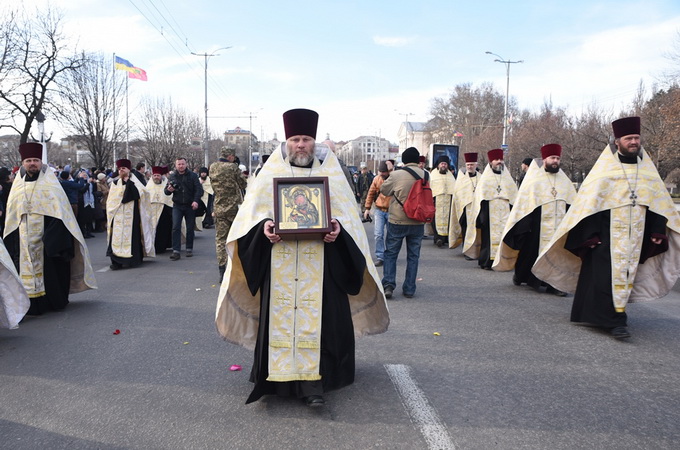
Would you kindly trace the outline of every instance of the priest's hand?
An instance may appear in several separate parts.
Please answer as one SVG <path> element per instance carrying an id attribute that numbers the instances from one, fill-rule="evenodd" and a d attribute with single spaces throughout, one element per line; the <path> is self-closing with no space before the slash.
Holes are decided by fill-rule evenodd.
<path id="1" fill-rule="evenodd" d="M 265 222 L 264 227 L 264 233 L 267 238 L 272 244 L 281 241 L 281 237 L 274 232 L 275 226 L 274 222 L 271 220 L 269 220 Z"/>
<path id="2" fill-rule="evenodd" d="M 659 238 L 651 237 L 651 241 L 656 245 L 660 245 L 663 241 L 663 239 Z"/>
<path id="3" fill-rule="evenodd" d="M 330 243 L 334 242 L 337 238 L 341 231 L 341 227 L 339 223 L 336 219 L 332 219 L 331 221 L 332 231 L 324 236 L 324 242 L 329 243 Z"/>

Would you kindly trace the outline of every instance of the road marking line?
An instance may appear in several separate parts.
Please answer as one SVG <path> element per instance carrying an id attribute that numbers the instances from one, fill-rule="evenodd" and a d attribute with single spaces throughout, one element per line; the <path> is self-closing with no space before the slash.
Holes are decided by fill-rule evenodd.
<path id="1" fill-rule="evenodd" d="M 409 367 L 405 365 L 391 364 L 385 364 L 384 366 L 400 397 L 406 411 L 425 439 L 429 449 L 449 450 L 454 450 L 455 447 L 445 425 L 440 419 L 436 411 L 429 403 L 423 392 L 417 385 L 409 373 Z"/>

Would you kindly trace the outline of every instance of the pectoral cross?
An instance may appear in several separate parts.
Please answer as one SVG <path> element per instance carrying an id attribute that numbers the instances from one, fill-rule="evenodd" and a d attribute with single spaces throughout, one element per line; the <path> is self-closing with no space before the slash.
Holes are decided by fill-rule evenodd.
<path id="1" fill-rule="evenodd" d="M 635 193 L 634 189 L 633 191 L 632 189 L 631 194 L 629 197 L 632 201 L 632 206 L 635 206 L 636 204 L 636 200 L 638 197 Z"/>
<path id="2" fill-rule="evenodd" d="M 499 185 L 498 185 L 496 190 L 498 190 L 496 191 L 500 194 L 502 190 L 501 186 Z"/>
<path id="3" fill-rule="evenodd" d="M 551 192 L 554 198 L 556 197 L 557 193 L 557 191 L 555 187 L 553 186 L 551 190 Z"/>
<path id="4" fill-rule="evenodd" d="M 28 203 L 27 201 L 26 207 L 27 213 L 30 214 L 32 213 L 32 205 L 30 201 Z"/>

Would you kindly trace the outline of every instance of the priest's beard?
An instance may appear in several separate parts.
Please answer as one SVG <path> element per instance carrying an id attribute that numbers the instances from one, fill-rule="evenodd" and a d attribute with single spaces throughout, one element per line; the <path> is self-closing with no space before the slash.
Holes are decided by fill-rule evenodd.
<path id="1" fill-rule="evenodd" d="M 449 169 L 444 168 L 440 168 L 442 169 L 439 169 L 440 174 L 446 174 L 448 170 Z"/>
<path id="2" fill-rule="evenodd" d="M 304 167 L 308 166 L 312 161 L 313 157 L 314 156 L 306 153 L 293 153 L 290 158 L 291 165 L 300 167 Z"/>
<path id="3" fill-rule="evenodd" d="M 560 168 L 559 165 L 560 164 L 554 164 L 550 165 L 546 165 L 545 170 L 550 173 L 558 173 Z"/>

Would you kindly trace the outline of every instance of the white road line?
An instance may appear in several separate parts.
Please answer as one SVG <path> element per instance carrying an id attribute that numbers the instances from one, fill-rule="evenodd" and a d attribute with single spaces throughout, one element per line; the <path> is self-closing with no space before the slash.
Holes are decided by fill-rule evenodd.
<path id="1" fill-rule="evenodd" d="M 405 365 L 389 364 L 384 365 L 384 366 L 399 394 L 405 409 L 409 415 L 413 423 L 416 425 L 428 444 L 428 449 L 447 450 L 454 450 L 455 447 L 445 425 L 440 419 L 436 411 L 429 403 L 423 392 L 417 385 L 409 373 L 409 367 Z"/>

